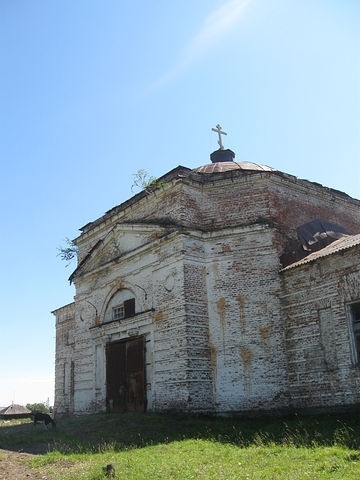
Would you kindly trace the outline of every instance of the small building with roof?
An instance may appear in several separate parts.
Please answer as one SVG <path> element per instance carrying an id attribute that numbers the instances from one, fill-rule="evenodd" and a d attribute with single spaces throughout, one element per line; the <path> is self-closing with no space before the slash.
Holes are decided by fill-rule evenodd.
<path id="1" fill-rule="evenodd" d="M 73 303 L 54 310 L 56 321 L 56 355 L 55 414 L 137 411 L 178 411 L 188 413 L 239 414 L 344 408 L 360 404 L 360 201 L 344 193 L 263 165 L 235 161 L 235 153 L 221 147 L 211 154 L 211 162 L 194 169 L 178 166 L 164 175 L 149 187 L 83 227 L 75 242 L 78 249 L 78 265 L 69 280 L 75 284 L 76 295 Z"/>
<path id="2" fill-rule="evenodd" d="M 0 418 L 3 419 L 7 420 L 19 418 L 27 418 L 31 415 L 31 411 L 25 407 L 21 405 L 15 404 L 14 403 L 9 406 L 1 409 L 0 410 Z"/>

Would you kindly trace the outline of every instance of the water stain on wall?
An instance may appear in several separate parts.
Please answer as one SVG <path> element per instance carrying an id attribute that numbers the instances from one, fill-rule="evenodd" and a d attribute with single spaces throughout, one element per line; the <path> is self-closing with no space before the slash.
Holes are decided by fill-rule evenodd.
<path id="1" fill-rule="evenodd" d="M 246 320 L 245 317 L 245 306 L 246 296 L 242 295 L 238 295 L 236 298 L 237 303 L 238 303 L 240 315 L 240 319 L 241 335 L 243 338 L 245 335 Z"/>
<path id="2" fill-rule="evenodd" d="M 157 313 L 156 311 L 155 317 L 155 321 L 158 322 L 162 321 L 164 317 L 164 315 L 163 311 L 158 311 Z"/>
<path id="3" fill-rule="evenodd" d="M 112 288 L 112 289 L 116 288 L 120 290 L 121 289 L 125 288 L 124 284 L 123 279 L 119 278 L 117 279 L 116 279 L 110 284 Z"/>
<path id="4" fill-rule="evenodd" d="M 270 327 L 266 326 L 267 327 L 260 327 L 259 329 L 260 337 L 263 343 L 265 352 L 268 354 L 270 353 L 271 347 L 271 331 Z"/>
<path id="5" fill-rule="evenodd" d="M 243 367 L 244 379 L 244 390 L 247 395 L 251 395 L 251 374 L 252 366 L 253 354 L 251 350 L 245 347 L 240 347 L 239 351 L 242 362 Z"/>
<path id="6" fill-rule="evenodd" d="M 216 392 L 217 378 L 217 350 L 215 346 L 210 342 L 210 358 L 211 372 L 211 376 L 214 394 Z"/>
<path id="7" fill-rule="evenodd" d="M 224 329 L 225 325 L 226 304 L 226 299 L 223 297 L 221 297 L 216 303 L 220 319 L 220 322 L 223 329 Z"/>
<path id="8" fill-rule="evenodd" d="M 223 349 L 224 365 L 226 364 L 226 346 L 225 333 L 225 329 L 226 323 L 225 325 L 226 311 L 226 299 L 222 296 L 216 303 L 216 304 L 220 319 L 220 324 L 222 332 Z"/>

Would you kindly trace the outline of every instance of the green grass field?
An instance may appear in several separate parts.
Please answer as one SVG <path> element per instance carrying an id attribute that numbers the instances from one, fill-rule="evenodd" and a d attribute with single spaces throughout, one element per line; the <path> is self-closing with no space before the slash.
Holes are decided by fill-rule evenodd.
<path id="1" fill-rule="evenodd" d="M 229 480 L 249 479 L 253 480 L 292 479 L 360 479 L 360 415 L 326 415 L 314 417 L 293 417 L 285 419 L 270 418 L 249 420 L 229 418 L 199 418 L 148 413 L 142 414 L 94 415 L 59 419 L 56 429 L 47 430 L 42 426 L 33 427 L 29 420 L 0 422 L 0 448 L 37 454 L 28 458 L 32 468 L 47 478 L 60 480 L 71 479 L 99 480 L 107 478 L 102 468 L 109 464 L 114 466 L 117 479 L 151 480 L 224 479 Z"/>

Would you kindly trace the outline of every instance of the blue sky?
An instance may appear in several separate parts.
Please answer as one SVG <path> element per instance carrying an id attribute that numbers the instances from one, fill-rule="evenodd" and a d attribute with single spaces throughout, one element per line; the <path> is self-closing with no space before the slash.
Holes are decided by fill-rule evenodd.
<path id="1" fill-rule="evenodd" d="M 142 168 L 155 178 L 180 165 L 193 168 L 209 162 L 209 154 L 218 148 L 216 134 L 210 130 L 219 122 L 227 133 L 223 144 L 235 152 L 237 161 L 252 161 L 341 190 L 360 199 L 360 2 L 356 0 L 197 0 L 193 2 L 160 0 L 153 2 L 142 0 L 18 1 L 0 2 L 0 138 L 2 227 L 0 253 L 2 270 L 0 290 L 1 296 L 0 404 L 53 401 L 55 324 L 51 311 L 72 301 L 74 293 L 67 280 L 72 271 L 56 254 L 66 237 L 76 238 L 79 228 L 130 197 L 135 173 Z"/>

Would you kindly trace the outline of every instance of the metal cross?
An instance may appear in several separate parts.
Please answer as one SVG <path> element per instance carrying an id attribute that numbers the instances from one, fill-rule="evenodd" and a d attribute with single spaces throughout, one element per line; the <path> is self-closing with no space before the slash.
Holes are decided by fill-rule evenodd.
<path id="1" fill-rule="evenodd" d="M 217 123 L 216 128 L 212 128 L 212 131 L 217 132 L 219 137 L 218 143 L 220 147 L 221 151 L 222 149 L 223 151 L 224 147 L 222 143 L 221 135 L 227 135 L 227 133 L 221 130 L 222 127 L 218 124 Z"/>

